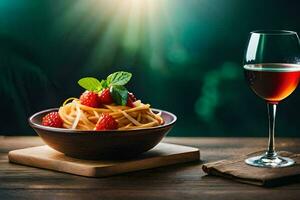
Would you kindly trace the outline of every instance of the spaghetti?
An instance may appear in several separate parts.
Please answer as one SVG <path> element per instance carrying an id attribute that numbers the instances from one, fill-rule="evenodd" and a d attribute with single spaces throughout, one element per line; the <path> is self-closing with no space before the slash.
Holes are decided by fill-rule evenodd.
<path id="1" fill-rule="evenodd" d="M 101 117 L 103 113 L 107 113 L 114 118 L 118 125 L 118 130 L 129 130 L 140 129 L 158 126 L 164 123 L 160 113 L 155 114 L 152 111 L 149 104 L 144 104 L 139 100 L 133 102 L 134 107 L 130 107 L 126 106 L 111 104 L 109 105 L 105 105 L 101 108 L 95 108 L 87 106 L 81 104 L 79 99 L 75 98 L 68 98 L 63 104 L 60 108 L 58 113 L 61 118 L 63 122 L 63 127 L 68 129 L 89 130 L 94 130 L 97 123 Z"/>

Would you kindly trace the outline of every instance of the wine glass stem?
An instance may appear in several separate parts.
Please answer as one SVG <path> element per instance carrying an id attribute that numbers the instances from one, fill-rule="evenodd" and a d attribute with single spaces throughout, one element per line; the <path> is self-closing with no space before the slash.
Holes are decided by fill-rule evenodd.
<path id="1" fill-rule="evenodd" d="M 267 103 L 268 112 L 269 126 L 269 136 L 268 149 L 266 153 L 266 157 L 271 158 L 273 158 L 277 156 L 276 152 L 275 151 L 275 124 L 276 112 L 277 104 L 271 103 Z"/>

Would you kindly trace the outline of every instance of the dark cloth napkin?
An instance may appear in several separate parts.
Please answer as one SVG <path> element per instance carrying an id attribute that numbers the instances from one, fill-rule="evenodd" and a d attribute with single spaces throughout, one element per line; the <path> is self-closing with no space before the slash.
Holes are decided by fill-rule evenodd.
<path id="1" fill-rule="evenodd" d="M 254 167 L 246 164 L 244 160 L 249 157 L 263 154 L 263 150 L 246 155 L 226 160 L 222 160 L 205 164 L 202 167 L 203 171 L 211 175 L 219 176 L 231 179 L 240 182 L 268 187 L 281 185 L 295 181 L 300 181 L 300 154 L 295 154 L 288 152 L 283 151 L 277 152 L 280 156 L 284 156 L 292 158 L 296 163 L 292 166 L 281 168 L 266 168 Z"/>

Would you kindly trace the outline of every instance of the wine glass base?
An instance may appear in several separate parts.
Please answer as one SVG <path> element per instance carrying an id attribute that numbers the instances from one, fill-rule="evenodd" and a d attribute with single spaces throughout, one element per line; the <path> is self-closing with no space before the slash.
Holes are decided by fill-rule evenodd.
<path id="1" fill-rule="evenodd" d="M 277 156 L 270 158 L 265 155 L 263 155 L 259 156 L 251 157 L 245 160 L 245 162 L 249 165 L 257 167 L 270 168 L 278 168 L 290 166 L 294 164 L 295 162 L 295 161 L 289 158 L 285 157 Z"/>

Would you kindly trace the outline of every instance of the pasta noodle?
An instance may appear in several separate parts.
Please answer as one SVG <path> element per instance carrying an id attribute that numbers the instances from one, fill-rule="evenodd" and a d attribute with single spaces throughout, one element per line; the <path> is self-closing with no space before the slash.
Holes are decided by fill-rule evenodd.
<path id="1" fill-rule="evenodd" d="M 149 104 L 144 104 L 139 100 L 134 102 L 134 107 L 123 106 L 111 104 L 112 105 L 103 105 L 103 108 L 96 108 L 85 106 L 80 103 L 79 99 L 75 98 L 68 98 L 59 109 L 59 114 L 63 122 L 63 127 L 68 129 L 89 130 L 94 130 L 96 125 L 98 121 L 101 117 L 102 113 L 107 113 L 113 117 L 118 124 L 118 130 L 130 130 L 146 128 L 153 127 L 163 124 L 164 122 L 161 116 L 161 113 L 156 114 L 152 112 Z"/>

